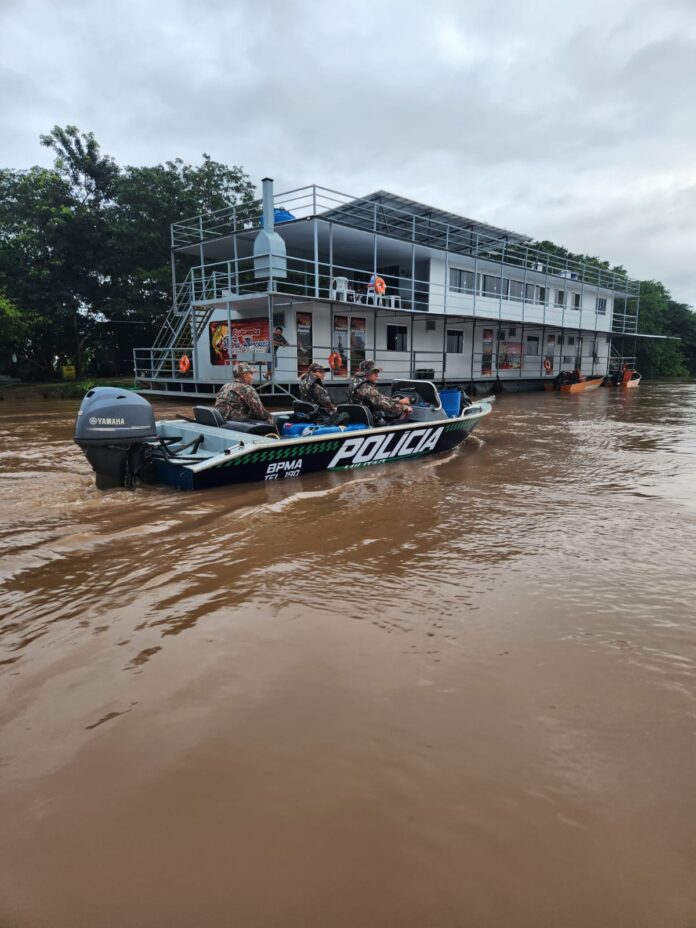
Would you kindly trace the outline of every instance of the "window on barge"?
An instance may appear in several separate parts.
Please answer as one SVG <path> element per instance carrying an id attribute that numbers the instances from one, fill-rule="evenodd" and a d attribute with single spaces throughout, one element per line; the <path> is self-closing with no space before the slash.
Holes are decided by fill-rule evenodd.
<path id="1" fill-rule="evenodd" d="M 446 350 L 448 354 L 462 354 L 464 349 L 463 346 L 463 331 L 455 330 L 447 330 Z"/>
<path id="2" fill-rule="evenodd" d="M 408 330 L 406 326 L 396 325 L 387 325 L 387 351 L 393 351 L 406 352 L 408 349 Z"/>
<path id="3" fill-rule="evenodd" d="M 472 293 L 475 289 L 475 277 L 474 272 L 455 268 L 450 268 L 450 273 L 449 288 L 451 292 L 464 293 Z"/>

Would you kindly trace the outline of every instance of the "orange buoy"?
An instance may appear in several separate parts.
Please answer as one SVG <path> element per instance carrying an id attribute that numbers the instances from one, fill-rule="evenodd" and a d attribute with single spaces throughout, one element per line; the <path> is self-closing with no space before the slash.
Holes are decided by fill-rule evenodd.
<path id="1" fill-rule="evenodd" d="M 179 368 L 180 372 L 185 374 L 189 372 L 191 368 L 191 362 L 187 354 L 184 354 L 180 359 L 179 364 Z"/>

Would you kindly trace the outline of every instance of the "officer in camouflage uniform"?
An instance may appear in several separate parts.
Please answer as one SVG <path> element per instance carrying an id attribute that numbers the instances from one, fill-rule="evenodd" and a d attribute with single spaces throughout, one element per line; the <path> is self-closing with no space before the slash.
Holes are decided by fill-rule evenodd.
<path id="1" fill-rule="evenodd" d="M 233 370 L 235 380 L 223 386 L 217 395 L 215 406 L 226 420 L 247 421 L 261 421 L 274 424 L 271 416 L 263 405 L 252 384 L 253 378 L 253 369 L 245 363 L 237 363 Z"/>
<path id="2" fill-rule="evenodd" d="M 325 374 L 331 369 L 316 363 L 312 363 L 308 368 L 307 372 L 301 377 L 299 385 L 300 398 L 304 401 L 317 405 L 328 414 L 335 412 L 336 407 L 331 400 L 327 390 L 323 385 Z"/>
<path id="3" fill-rule="evenodd" d="M 348 402 L 360 404 L 368 407 L 376 418 L 382 417 L 390 419 L 402 418 L 411 414 L 412 408 L 407 398 L 395 400 L 380 393 L 376 385 L 381 371 L 373 360 L 366 360 L 361 363 L 357 373 L 352 379 L 347 392 Z"/>

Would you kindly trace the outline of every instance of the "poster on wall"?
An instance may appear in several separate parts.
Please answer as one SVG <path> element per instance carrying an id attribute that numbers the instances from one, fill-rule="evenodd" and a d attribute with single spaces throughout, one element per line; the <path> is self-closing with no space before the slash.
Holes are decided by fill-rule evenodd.
<path id="1" fill-rule="evenodd" d="M 335 315 L 334 320 L 332 347 L 331 355 L 329 359 L 329 365 L 332 369 L 334 377 L 346 377 L 348 373 L 348 358 L 347 354 L 348 342 L 348 316 L 342 315 Z"/>
<path id="2" fill-rule="evenodd" d="M 226 321 L 209 323 L 210 360 L 212 365 L 226 365 L 233 361 L 241 354 L 267 354 L 270 349 L 268 318 L 256 318 L 244 320 L 234 320 L 231 325 L 231 340 L 228 333 L 228 325 Z"/>
<path id="3" fill-rule="evenodd" d="M 351 375 L 356 372 L 361 362 L 365 360 L 366 356 L 366 319 L 359 317 L 351 317 L 350 336 L 350 365 Z"/>
<path id="4" fill-rule="evenodd" d="M 231 343 L 232 357 L 245 352 L 264 353 L 270 353 L 269 323 L 267 318 L 256 318 L 252 319 L 232 321 L 231 330 Z"/>
<path id="5" fill-rule="evenodd" d="M 210 322 L 209 327 L 210 363 L 215 366 L 230 364 L 228 329 L 228 325 L 226 321 L 223 322 Z"/>
<path id="6" fill-rule="evenodd" d="M 493 330 L 488 328 L 483 330 L 482 337 L 482 353 L 481 372 L 482 376 L 490 375 L 492 371 L 493 337 Z"/>
<path id="7" fill-rule="evenodd" d="M 502 370 L 521 369 L 521 359 L 522 347 L 521 342 L 500 342 L 499 351 L 498 369 Z"/>
<path id="8" fill-rule="evenodd" d="M 312 362 L 312 314 L 305 312 L 296 312 L 296 319 L 297 368 L 298 377 L 305 373 Z"/>

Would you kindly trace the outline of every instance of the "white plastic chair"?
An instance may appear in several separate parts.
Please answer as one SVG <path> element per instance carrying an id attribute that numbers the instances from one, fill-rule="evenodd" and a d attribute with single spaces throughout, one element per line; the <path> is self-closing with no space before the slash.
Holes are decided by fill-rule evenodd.
<path id="1" fill-rule="evenodd" d="M 347 296 L 349 288 L 349 282 L 347 277 L 340 276 L 334 278 L 332 282 L 331 298 L 340 301 L 347 302 Z"/>

